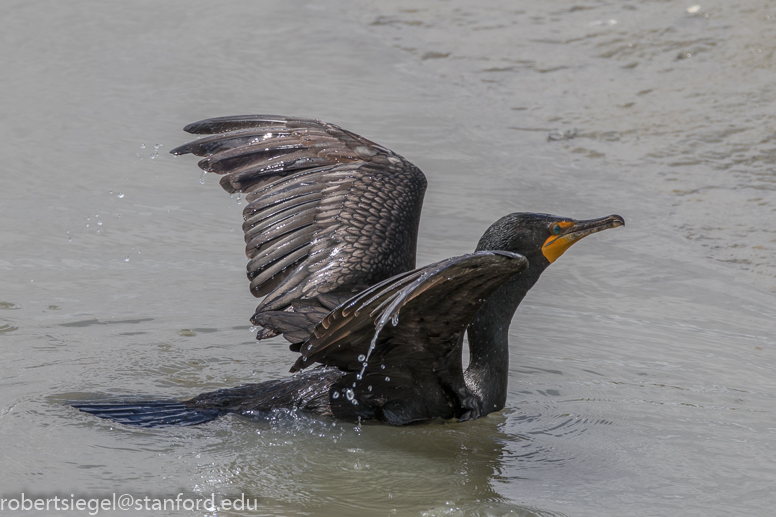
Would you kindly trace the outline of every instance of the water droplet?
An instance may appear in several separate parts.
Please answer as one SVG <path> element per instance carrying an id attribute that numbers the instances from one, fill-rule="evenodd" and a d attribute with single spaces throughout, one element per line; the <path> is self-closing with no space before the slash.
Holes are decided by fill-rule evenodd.
<path id="1" fill-rule="evenodd" d="M 381 366 L 381 369 L 385 369 L 385 365 L 383 363 Z"/>
<path id="2" fill-rule="evenodd" d="M 370 392 L 372 391 L 372 387 L 370 384 L 367 389 L 368 389 L 369 393 Z"/>
<path id="3" fill-rule="evenodd" d="M 121 192 L 120 191 L 117 195 L 118 198 L 123 198 L 124 196 L 125 195 Z"/>
<path id="4" fill-rule="evenodd" d="M 129 261 L 129 256 L 125 256 L 124 261 L 127 262 Z"/>
<path id="5" fill-rule="evenodd" d="M 255 332 L 258 328 L 259 327 L 252 326 L 250 327 L 248 328 L 250 329 L 248 329 L 250 333 L 251 333 Z"/>
<path id="6" fill-rule="evenodd" d="M 114 191 L 113 190 L 109 190 L 109 194 L 112 195 Z"/>
<path id="7" fill-rule="evenodd" d="M 98 220 L 97 223 L 97 225 L 101 226 L 103 224 L 102 221 Z"/>
<path id="8" fill-rule="evenodd" d="M 339 392 L 334 391 L 336 392 L 332 393 L 332 398 L 334 399 L 338 399 L 340 395 Z"/>
<path id="9" fill-rule="evenodd" d="M 346 396 L 347 399 L 351 401 L 354 399 L 355 395 L 352 389 L 348 388 L 345 392 Z"/>
<path id="10" fill-rule="evenodd" d="M 391 322 L 394 327 L 396 327 L 399 323 L 399 314 L 398 312 L 392 317 Z"/>
<path id="11" fill-rule="evenodd" d="M 361 362 L 365 361 L 366 357 L 364 354 L 362 354 L 358 356 L 358 361 Z"/>
<path id="12" fill-rule="evenodd" d="M 140 147 L 141 149 L 145 149 L 145 144 L 141 144 Z"/>
<path id="13" fill-rule="evenodd" d="M 357 384 L 356 383 L 355 381 L 352 386 L 354 387 L 352 388 L 355 388 Z"/>
<path id="14" fill-rule="evenodd" d="M 161 144 L 156 144 L 153 146 L 155 147 L 153 148 L 158 150 L 161 146 Z"/>
<path id="15" fill-rule="evenodd" d="M 386 382 L 390 382 L 390 377 L 386 376 L 385 379 Z"/>
<path id="16" fill-rule="evenodd" d="M 200 176 L 199 180 L 200 184 L 204 184 L 205 182 L 205 176 L 206 172 L 203 171 Z"/>
<path id="17" fill-rule="evenodd" d="M 313 345 L 312 344 L 308 344 L 307 349 L 307 350 L 311 350 Z"/>
<path id="18" fill-rule="evenodd" d="M 363 378 L 361 373 L 359 373 L 358 375 L 357 373 L 356 379 L 360 381 Z"/>

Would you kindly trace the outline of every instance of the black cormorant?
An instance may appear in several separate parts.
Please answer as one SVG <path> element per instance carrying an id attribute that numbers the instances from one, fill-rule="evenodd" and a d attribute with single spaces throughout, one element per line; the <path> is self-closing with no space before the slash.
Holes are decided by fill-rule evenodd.
<path id="1" fill-rule="evenodd" d="M 260 328 L 257 340 L 283 334 L 298 355 L 290 377 L 206 393 L 186 401 L 77 402 L 72 405 L 91 414 L 133 425 L 199 424 L 229 412 L 257 416 L 278 409 L 294 409 L 351 420 L 372 419 L 396 425 L 436 418 L 467 420 L 504 408 L 508 377 L 508 329 L 515 310 L 542 272 L 576 241 L 592 233 L 625 224 L 619 215 L 584 221 L 544 214 L 513 213 L 494 223 L 480 239 L 475 252 L 415 269 L 416 241 L 426 178 L 416 166 L 388 149 L 333 124 L 310 119 L 257 115 L 208 119 L 186 126 L 186 132 L 208 136 L 171 150 L 172 154 L 205 156 L 198 164 L 203 170 L 223 175 L 220 183 L 228 192 L 245 194 L 244 229 L 251 293 L 263 299 L 250 320 Z M 465 373 L 462 368 L 462 342 L 468 330 L 470 363 Z"/>

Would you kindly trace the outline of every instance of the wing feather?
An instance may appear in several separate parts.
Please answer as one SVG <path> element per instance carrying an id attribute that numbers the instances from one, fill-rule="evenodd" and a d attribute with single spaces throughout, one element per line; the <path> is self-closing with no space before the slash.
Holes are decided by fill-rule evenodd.
<path id="1" fill-rule="evenodd" d="M 304 338 L 304 330 L 312 331 L 317 321 L 311 321 L 331 310 L 333 301 L 342 301 L 363 289 L 396 275 L 414 269 L 418 225 L 426 181 L 421 171 L 408 161 L 384 147 L 335 125 L 312 119 L 266 115 L 209 118 L 186 126 L 186 132 L 207 136 L 171 150 L 177 155 L 190 153 L 204 158 L 198 164 L 203 170 L 223 175 L 220 184 L 227 192 L 245 194 L 247 205 L 243 212 L 248 274 L 251 292 L 258 297 L 264 297 L 251 320 L 265 328 L 258 337 L 283 333 L 292 343 Z M 292 313 L 302 307 L 312 307 L 303 318 L 277 317 L 278 313 Z"/>
<path id="2" fill-rule="evenodd" d="M 317 363 L 333 366 L 346 373 L 333 387 L 345 396 L 331 399 L 335 416 L 372 418 L 398 425 L 435 417 L 468 419 L 479 415 L 476 399 L 466 386 L 461 361 L 463 334 L 479 308 L 505 282 L 528 267 L 524 256 L 507 252 L 483 251 L 433 264 L 384 281 L 345 302 L 324 317 L 307 340 L 297 348 L 302 354 L 291 371 L 295 371 Z"/>
<path id="3" fill-rule="evenodd" d="M 464 331 L 476 312 L 489 296 L 505 282 L 526 268 L 529 262 L 522 255 L 499 251 L 483 251 L 449 259 L 390 278 L 360 293 L 329 313 L 315 329 L 301 349 L 302 355 L 294 366 L 293 371 L 318 363 L 346 369 L 361 355 L 382 359 L 389 358 L 388 349 L 402 356 L 402 365 L 417 362 L 423 355 L 434 356 L 447 353 L 455 341 L 455 335 Z M 368 342 L 365 346 L 361 335 L 368 335 L 375 348 L 370 351 Z M 352 347 L 352 340 L 358 340 L 362 347 Z M 387 326 L 395 317 L 398 324 Z"/>

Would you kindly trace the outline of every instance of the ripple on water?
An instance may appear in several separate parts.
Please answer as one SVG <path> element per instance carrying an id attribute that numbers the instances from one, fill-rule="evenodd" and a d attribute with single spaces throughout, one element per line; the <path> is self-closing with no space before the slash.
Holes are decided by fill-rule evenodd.
<path id="1" fill-rule="evenodd" d="M 483 98 L 490 96 L 514 106 L 507 126 L 520 131 L 520 137 L 539 145 L 536 128 L 549 129 L 554 153 L 568 152 L 568 159 L 584 168 L 609 169 L 631 181 L 668 195 L 677 211 L 665 217 L 679 232 L 701 244 L 707 256 L 749 272 L 756 283 L 776 290 L 776 228 L 755 222 L 770 220 L 776 207 L 775 187 L 776 137 L 771 110 L 763 107 L 776 105 L 776 89 L 772 88 L 775 65 L 773 44 L 776 28 L 766 2 L 730 1 L 689 11 L 686 6 L 665 7 L 664 3 L 638 0 L 615 10 L 609 2 L 592 3 L 580 9 L 572 3 L 522 2 L 518 11 L 508 2 L 486 1 L 475 10 L 464 0 L 454 0 L 416 10 L 410 0 L 372 4 L 363 16 L 372 16 L 374 32 L 388 36 L 393 45 L 419 56 L 432 50 L 450 57 L 425 63 Z M 580 128 L 573 141 L 557 136 L 568 127 Z M 709 219 L 724 219 L 712 233 L 702 229 Z M 467 27 L 466 37 L 461 37 L 461 27 Z"/>
<path id="2" fill-rule="evenodd" d="M 439 421 L 416 426 L 392 427 L 375 424 L 353 424 L 313 418 L 297 413 L 285 411 L 253 421 L 238 417 L 230 417 L 219 426 L 220 441 L 209 446 L 200 459 L 202 477 L 214 491 L 225 494 L 232 490 L 261 495 L 268 504 L 295 508 L 299 511 L 344 515 L 378 514 L 393 510 L 399 514 L 410 512 L 423 515 L 464 514 L 485 509 L 521 516 L 556 515 L 543 510 L 511 504 L 494 490 L 491 481 L 494 473 L 499 471 L 505 448 L 499 428 L 503 421 L 501 416 L 460 424 Z M 212 464 L 206 460 L 210 457 L 219 459 Z"/>

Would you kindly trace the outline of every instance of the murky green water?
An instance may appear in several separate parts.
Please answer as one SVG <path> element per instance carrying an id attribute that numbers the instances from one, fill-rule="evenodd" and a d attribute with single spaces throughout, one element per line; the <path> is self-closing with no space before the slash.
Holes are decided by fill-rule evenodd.
<path id="1" fill-rule="evenodd" d="M 165 498 L 178 495 L 258 498 L 264 515 L 769 515 L 776 478 L 776 350 L 773 105 L 773 9 L 768 2 L 719 2 L 694 9 L 690 2 L 484 2 L 341 2 L 322 4 L 305 2 L 163 3 L 8 3 L 2 21 L 0 219 L 0 497 L 110 497 L 112 493 Z M 240 230 L 240 201 L 225 194 L 211 176 L 201 178 L 192 160 L 166 154 L 185 139 L 181 126 L 208 116 L 261 112 L 328 119 L 390 147 L 419 165 L 430 179 L 419 244 L 419 264 L 469 252 L 489 223 L 508 212 L 532 210 L 585 218 L 620 212 L 628 226 L 580 242 L 546 272 L 513 321 L 510 393 L 505 412 L 465 424 L 437 423 L 399 428 L 318 421 L 287 415 L 267 424 L 227 417 L 196 428 L 140 430 L 111 425 L 63 406 L 60 400 L 90 394 L 177 396 L 283 376 L 293 360 L 284 343 L 255 344 L 247 322 L 257 302 L 248 294 Z M 218 515 L 257 514 L 230 510 Z"/>

